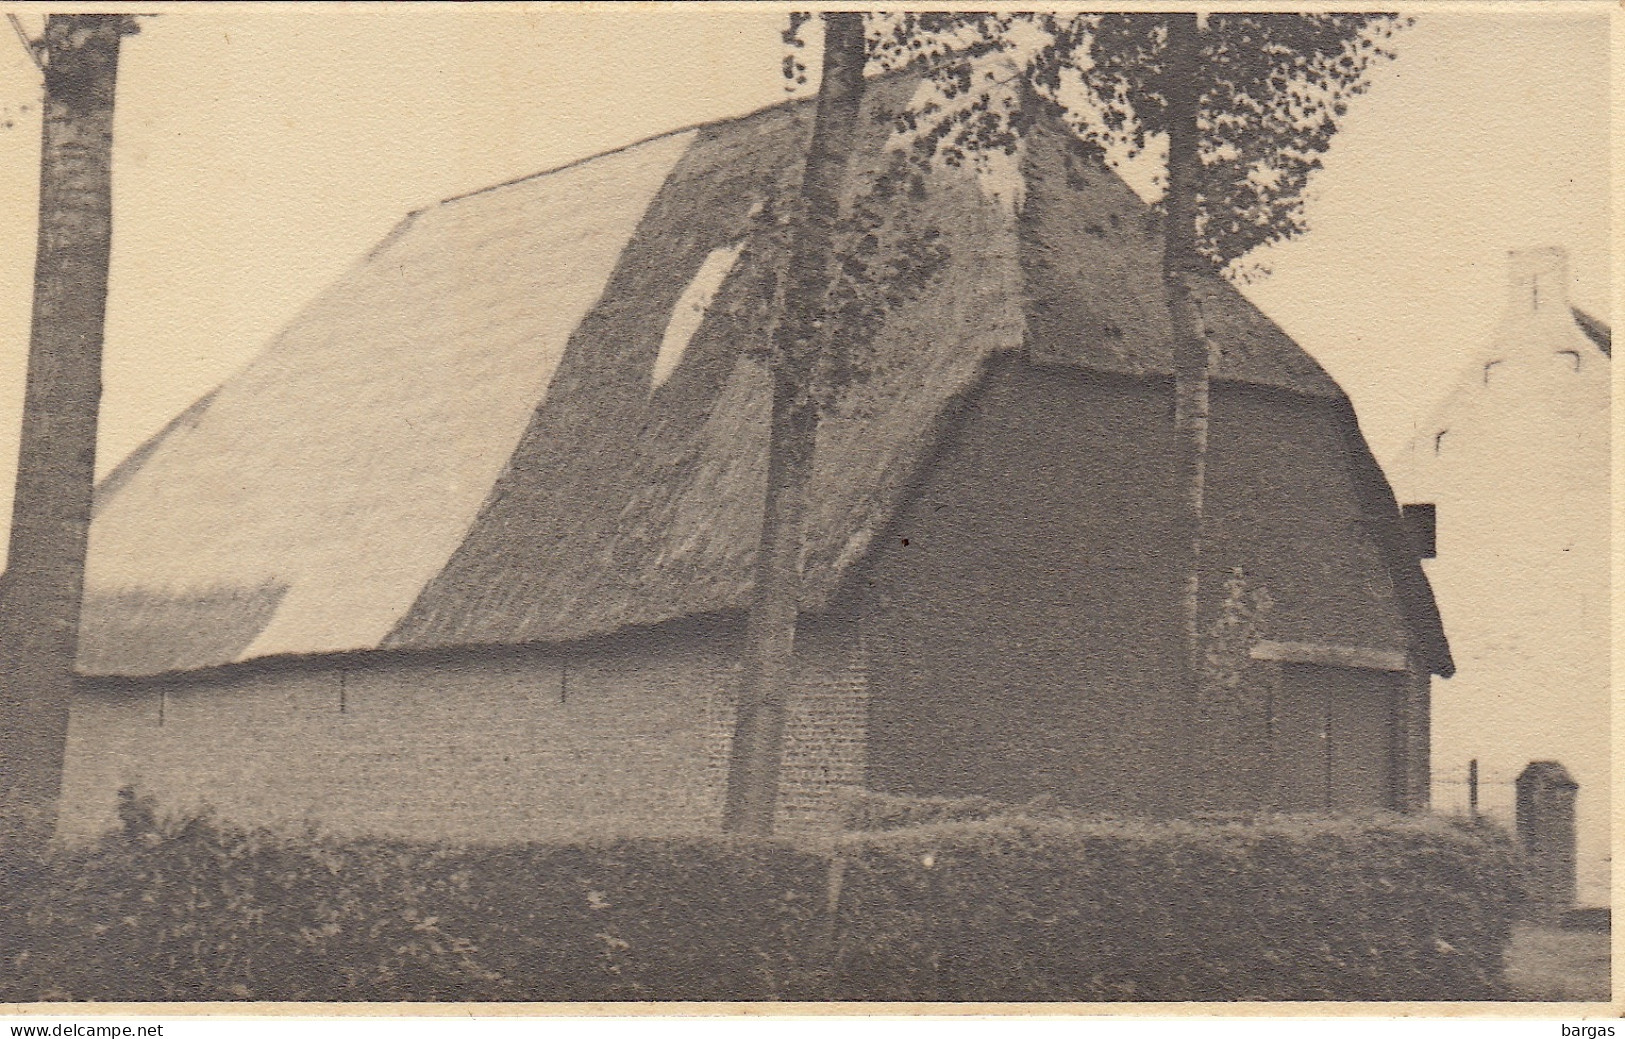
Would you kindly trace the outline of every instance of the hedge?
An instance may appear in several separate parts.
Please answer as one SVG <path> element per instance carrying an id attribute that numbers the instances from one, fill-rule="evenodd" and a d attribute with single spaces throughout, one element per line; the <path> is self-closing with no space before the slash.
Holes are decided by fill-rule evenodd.
<path id="1" fill-rule="evenodd" d="M 23 943 L 8 945 L 7 1001 L 48 1000 L 186 1001 L 501 998 L 505 981 L 476 961 L 470 941 L 441 927 L 435 914 L 459 878 L 445 855 L 432 849 L 363 842 L 344 844 L 297 840 L 215 826 L 208 818 L 194 818 L 158 831 L 126 831 L 88 847 L 59 852 L 42 861 L 14 853 L 8 863 L 6 901 L 28 924 Z"/>
<path id="2" fill-rule="evenodd" d="M 6 960 L 0 997 L 11 1003 L 44 1000 L 899 1000 L 1498 999 L 1501 951 L 1510 935 L 1515 871 L 1504 840 L 1435 820 L 1393 816 L 1163 822 L 1083 818 L 1035 805 L 1018 811 L 978 802 L 908 806 L 878 798 L 865 802 L 900 827 L 849 835 L 832 846 L 718 837 L 460 848 L 237 831 L 202 817 L 159 825 L 146 805 L 125 799 L 125 830 L 93 845 L 34 857 L 18 842 L 0 843 L 0 911 Z"/>
<path id="3" fill-rule="evenodd" d="M 147 807 L 125 796 L 125 829 L 91 846 L 57 852 L 43 860 L 12 853 L 3 865 L 0 914 L 28 925 L 6 945 L 12 970 L 0 982 L 3 1001 L 69 1000 L 456 1001 L 492 1000 L 802 999 L 818 995 L 803 975 L 821 959 L 806 946 L 820 941 L 828 860 L 782 842 L 627 840 L 571 845 L 450 848 L 400 841 L 293 837 L 234 829 L 202 816 L 160 825 Z"/>
<path id="4" fill-rule="evenodd" d="M 862 835 L 846 841 L 833 991 L 838 998 L 869 1000 L 1476 1000 L 1502 997 L 1501 958 L 1517 907 L 1517 870 L 1504 840 L 1434 819 L 1391 816 L 1145 822 L 1011 816 Z"/>

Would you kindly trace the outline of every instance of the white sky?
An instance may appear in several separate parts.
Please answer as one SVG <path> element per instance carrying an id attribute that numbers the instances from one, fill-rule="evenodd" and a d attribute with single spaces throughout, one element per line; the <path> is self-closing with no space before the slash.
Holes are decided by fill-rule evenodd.
<path id="1" fill-rule="evenodd" d="M 115 236 L 99 467 L 104 472 L 175 414 L 243 365 L 295 313 L 413 209 L 688 124 L 741 113 L 782 99 L 779 5 L 510 5 L 499 8 L 335 4 L 285 7 L 218 5 L 171 8 L 126 42 L 119 82 L 115 164 Z M 1366 97 L 1358 99 L 1313 186 L 1309 235 L 1267 257 L 1275 275 L 1244 290 L 1329 369 L 1354 399 L 1379 458 L 1394 452 L 1490 334 L 1502 300 L 1506 249 L 1561 244 L 1572 253 L 1574 303 L 1609 318 L 1609 4 L 1576 0 L 1562 7 L 1462 8 L 1420 13 Z M 0 33 L 0 111 L 17 125 L 0 131 L 0 530 L 8 515 L 28 332 L 37 183 L 39 75 L 7 28 Z M 37 31 L 42 7 L 0 4 Z"/>

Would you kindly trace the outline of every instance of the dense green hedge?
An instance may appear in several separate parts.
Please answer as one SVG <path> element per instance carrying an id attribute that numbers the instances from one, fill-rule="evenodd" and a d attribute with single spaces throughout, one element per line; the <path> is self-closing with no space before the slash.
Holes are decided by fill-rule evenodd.
<path id="1" fill-rule="evenodd" d="M 1512 865 L 1503 841 L 1433 820 L 1396 817 L 1164 822 L 1078 818 L 1033 806 L 1021 813 L 969 801 L 914 805 L 875 797 L 871 821 L 902 825 L 848 836 L 833 848 L 714 838 L 450 849 L 388 841 L 340 841 L 240 832 L 199 819 L 159 826 L 138 802 L 125 802 L 126 832 L 40 859 L 0 842 L 0 931 L 6 958 L 0 1000 L 764 1000 L 1478 999 L 1499 997 L 1500 957 L 1512 920 Z M 917 817 L 958 820 L 908 826 Z"/>
<path id="2" fill-rule="evenodd" d="M 157 832 L 131 832 L 107 838 L 90 848 L 69 849 L 42 862 L 17 854 L 9 864 L 7 902 L 27 918 L 25 942 L 12 946 L 4 1000 L 294 1000 L 482 998 L 502 994 L 503 981 L 478 963 L 466 938 L 446 932 L 436 918 L 444 890 L 457 887 L 457 874 L 435 850 L 378 844 L 299 841 L 217 827 L 201 818 Z"/>
<path id="3" fill-rule="evenodd" d="M 519 998 L 530 1000 L 708 1000 L 811 999 L 821 997 L 827 918 L 825 909 L 828 860 L 822 856 L 782 842 L 716 839 L 629 839 L 597 844 L 523 847 L 466 853 L 462 868 L 481 878 L 445 917 L 446 926 L 472 936 L 482 951 L 482 961 L 511 982 Z"/>
<path id="4" fill-rule="evenodd" d="M 0 914 L 14 921 L 0 1000 L 484 1000 L 799 999 L 818 995 L 805 975 L 821 958 L 808 944 L 822 946 L 828 859 L 783 843 L 726 840 L 623 840 L 591 844 L 451 849 L 397 841 L 281 837 L 220 826 L 203 817 L 159 826 L 144 806 L 125 800 L 126 831 L 40 861 L 13 851 L 1 865 Z"/>
<path id="5" fill-rule="evenodd" d="M 1184 821 L 1084 820 L 1017 816 L 864 835 L 848 840 L 840 901 L 841 932 L 832 987 L 842 998 L 874 1000 L 1122 1000 L 1487 999 L 1501 996 L 1501 958 L 1514 914 L 1515 868 L 1504 841 L 1436 820 L 1395 817 Z"/>

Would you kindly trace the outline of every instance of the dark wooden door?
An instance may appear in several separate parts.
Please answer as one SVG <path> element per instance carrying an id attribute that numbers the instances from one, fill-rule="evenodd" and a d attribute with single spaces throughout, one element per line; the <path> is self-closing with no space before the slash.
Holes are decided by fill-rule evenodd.
<path id="1" fill-rule="evenodd" d="M 1282 664 L 1275 713 L 1275 753 L 1278 805 L 1288 811 L 1397 808 L 1396 761 L 1396 718 L 1403 687 L 1404 674 L 1368 669 L 1290 663 Z"/>

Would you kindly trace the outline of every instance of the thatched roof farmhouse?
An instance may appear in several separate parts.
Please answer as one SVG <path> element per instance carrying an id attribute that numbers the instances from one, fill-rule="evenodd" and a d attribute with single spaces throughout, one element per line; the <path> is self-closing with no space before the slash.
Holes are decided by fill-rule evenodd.
<path id="1" fill-rule="evenodd" d="M 760 359 L 772 278 L 752 240 L 757 212 L 798 171 L 811 111 L 788 105 L 663 137 L 418 211 L 294 321 L 253 363 L 173 422 L 104 481 L 94 522 L 62 827 L 87 832 L 107 824 L 115 788 L 132 781 L 174 804 L 205 801 L 245 821 L 480 839 L 715 828 L 720 812 L 738 649 L 764 495 L 768 380 Z M 800 680 L 788 728 L 781 820 L 787 828 L 827 825 L 832 791 L 841 785 L 1021 798 L 1047 793 L 1080 805 L 1129 811 L 1160 806 L 1193 717 L 1175 705 L 1177 559 L 1169 548 L 1177 492 L 1170 425 L 1170 356 L 1153 215 L 1124 183 L 1055 130 L 1031 139 L 1013 194 L 959 170 L 933 175 L 928 196 L 948 261 L 931 285 L 891 314 L 875 339 L 873 372 L 821 426 L 807 523 Z M 1346 397 L 1311 357 L 1226 284 L 1214 279 L 1204 309 L 1218 348 L 1210 470 L 1209 615 L 1220 617 L 1227 575 L 1268 596 L 1244 670 L 1264 684 L 1200 724 L 1229 726 L 1254 760 L 1223 796 L 1244 803 L 1409 805 L 1426 796 L 1427 676 L 1452 667 L 1431 594 Z M 870 119 L 854 183 L 884 163 L 887 124 Z M 888 79 L 869 92 L 872 113 L 902 100 L 913 85 Z"/>

